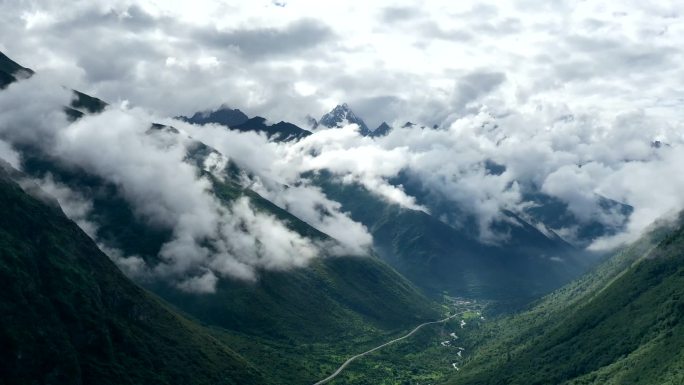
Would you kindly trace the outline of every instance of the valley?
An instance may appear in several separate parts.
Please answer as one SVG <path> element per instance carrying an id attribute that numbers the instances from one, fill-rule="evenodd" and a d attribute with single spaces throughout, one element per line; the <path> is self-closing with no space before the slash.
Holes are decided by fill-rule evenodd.
<path id="1" fill-rule="evenodd" d="M 293 1 L 230 2 L 201 0 L 188 4 L 147 0 L 47 1 L 0 2 L 0 283 L 0 385 L 644 385 L 684 385 L 684 137 L 678 43 L 684 35 L 684 8 L 674 4 L 554 3 L 540 7 L 526 2 L 319 2 Z"/>
<path id="2" fill-rule="evenodd" d="M 471 329 L 478 329 L 485 320 L 481 313 L 487 308 L 487 304 L 472 300 L 445 296 L 442 303 L 448 317 L 441 320 L 419 325 L 409 333 L 349 359 L 332 375 L 318 382 L 318 384 L 328 383 L 333 384 L 370 384 L 439 383 L 452 376 L 454 371 L 459 371 L 461 365 L 474 347 L 467 344 L 468 339 L 463 337 L 472 333 Z M 353 360 L 365 356 L 353 364 L 349 365 Z M 466 350 L 462 345 L 469 346 Z"/>

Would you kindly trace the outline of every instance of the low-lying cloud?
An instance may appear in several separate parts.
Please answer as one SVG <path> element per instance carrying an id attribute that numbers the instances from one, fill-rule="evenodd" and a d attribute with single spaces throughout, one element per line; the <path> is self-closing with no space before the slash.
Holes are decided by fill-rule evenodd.
<path id="1" fill-rule="evenodd" d="M 0 159 L 2 159 L 9 163 L 12 167 L 17 168 L 19 167 L 19 154 L 14 150 L 10 144 L 0 139 Z"/>
<path id="2" fill-rule="evenodd" d="M 658 218 L 682 210 L 684 203 L 677 192 L 684 179 L 675 171 L 682 153 L 679 126 L 643 111 L 628 112 L 611 117 L 552 103 L 540 104 L 535 109 L 518 111 L 507 108 L 496 92 L 492 95 L 494 108 L 482 107 L 458 116 L 448 116 L 439 129 L 415 126 L 397 127 L 387 136 L 373 139 L 361 136 L 354 125 L 338 129 L 320 130 L 298 142 L 278 144 L 236 139 L 236 132 L 221 136 L 219 127 L 211 128 L 190 126 L 186 128 L 226 153 L 240 154 L 230 148 L 240 146 L 245 154 L 260 154 L 234 158 L 244 168 L 267 181 L 278 181 L 273 186 L 254 177 L 250 181 L 257 191 L 313 224 L 324 227 L 324 223 L 316 222 L 316 198 L 319 193 L 315 189 L 281 188 L 276 186 L 307 184 L 300 174 L 312 171 L 327 170 L 343 183 L 359 183 L 378 196 L 407 208 L 427 211 L 453 226 L 469 226 L 468 218 L 474 218 L 480 239 L 487 242 L 505 241 L 505 234 L 497 234 L 491 224 L 506 218 L 501 212 L 508 210 L 522 214 L 529 208 L 540 203 L 529 200 L 530 194 L 543 193 L 564 202 L 580 224 L 596 222 L 616 231 L 626 225 L 620 234 L 595 241 L 591 248 L 604 250 L 636 238 L 646 226 Z M 422 190 L 415 196 L 395 181 L 401 176 L 418 181 Z M 605 198 L 633 206 L 634 212 L 630 213 L 605 205 Z M 432 198 L 441 202 L 452 202 L 455 212 L 431 209 Z M 576 228 L 553 228 L 572 242 Z M 328 228 L 328 232 L 344 238 L 340 232 Z M 344 220 L 336 222 L 352 232 Z M 498 171 L 491 170 L 491 164 L 497 165 Z"/>
<path id="3" fill-rule="evenodd" d="M 66 166 L 79 169 L 112 183 L 138 216 L 150 226 L 172 230 L 172 238 L 163 245 L 159 255 L 162 263 L 152 267 L 144 265 L 138 257 L 113 254 L 112 258 L 132 275 L 166 277 L 182 289 L 205 292 L 212 291 L 218 277 L 224 276 L 247 280 L 256 280 L 259 268 L 279 270 L 304 266 L 313 259 L 323 255 L 322 241 L 309 239 L 289 229 L 286 224 L 272 215 L 256 210 L 246 196 L 228 204 L 220 201 L 212 193 L 212 184 L 208 178 L 200 176 L 196 168 L 185 161 L 192 139 L 168 130 L 149 130 L 154 118 L 141 110 L 123 107 L 110 107 L 98 115 L 88 115 L 74 122 L 67 121 L 61 107 L 70 104 L 71 93 L 38 76 L 30 79 L 14 84 L 0 94 L 0 105 L 14 107 L 0 112 L 0 137 L 10 143 L 34 146 Z M 92 208 L 92 202 L 49 177 L 36 181 L 60 201 L 66 213 L 92 236 L 97 235 L 97 225 L 88 219 Z M 335 210 L 339 208 L 315 190 L 314 203 L 327 211 L 332 220 L 321 217 L 320 226 L 333 228 L 335 219 L 356 227 L 360 235 L 368 237 L 364 229 Z M 283 196 L 285 200 L 293 198 L 292 194 Z M 365 251 L 356 247 L 356 255 Z"/>
<path id="4" fill-rule="evenodd" d="M 407 208 L 425 211 L 454 226 L 465 226 L 464 218 L 474 218 L 479 238 L 486 242 L 506 241 L 492 226 L 506 210 L 521 213 L 533 203 L 525 198 L 530 191 L 539 191 L 563 201 L 580 222 L 597 221 L 613 228 L 626 221 L 624 212 L 601 207 L 601 196 L 634 206 L 624 233 L 594 241 L 592 249 L 610 248 L 635 238 L 650 222 L 684 208 L 680 192 L 684 185 L 678 166 L 684 161 L 678 127 L 640 111 L 608 118 L 562 106 L 542 105 L 532 112 L 482 107 L 458 117 L 448 117 L 439 129 L 415 126 L 397 127 L 383 138 L 361 137 L 357 125 L 319 131 L 294 143 L 272 143 L 263 135 L 233 131 L 217 125 L 200 126 L 152 116 L 138 108 L 114 107 L 69 123 L 61 109 L 71 101 L 72 93 L 38 75 L 0 92 L 0 104 L 11 107 L 0 113 L 0 150 L 14 165 L 20 165 L 20 156 L 12 147 L 32 144 L 65 165 L 82 169 L 113 184 L 142 220 L 153 226 L 171 230 L 172 238 L 160 249 L 158 266 L 148 266 L 140 256 L 125 255 L 101 242 L 101 247 L 130 275 L 146 278 L 163 277 L 185 291 L 212 292 L 221 276 L 255 281 L 259 269 L 280 270 L 304 266 L 321 255 L 365 255 L 374 242 L 367 228 L 351 219 L 338 202 L 333 201 L 302 174 L 326 170 L 342 183 L 358 183 L 381 198 Z M 219 176 L 228 159 L 243 169 L 242 184 L 337 240 L 325 244 L 294 232 L 280 219 L 255 209 L 247 197 L 227 204 L 212 195 L 212 183 L 185 159 L 197 139 L 222 152 L 206 159 L 204 167 Z M 89 218 L 93 207 L 87 198 L 48 176 L 35 182 L 60 202 L 65 212 L 93 237 L 97 238 L 97 224 Z M 431 197 L 453 203 L 458 212 L 433 210 Z M 401 177 L 420 182 L 419 196 L 396 181 Z M 150 121 L 164 121 L 180 130 L 150 130 Z M 553 229 L 567 237 L 574 229 Z M 493 172 L 491 163 L 500 168 Z"/>

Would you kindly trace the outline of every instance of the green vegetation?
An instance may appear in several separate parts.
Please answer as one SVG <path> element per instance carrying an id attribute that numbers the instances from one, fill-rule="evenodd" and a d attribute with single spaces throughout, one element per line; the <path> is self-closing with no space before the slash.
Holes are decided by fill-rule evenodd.
<path id="1" fill-rule="evenodd" d="M 459 358 L 455 353 L 459 350 L 454 347 L 445 347 L 440 345 L 440 341 L 449 339 L 448 332 L 458 329 L 458 321 L 451 321 L 445 324 L 427 326 L 408 339 L 389 346 L 371 354 L 351 364 L 348 368 L 329 384 L 333 385 L 352 384 L 358 385 L 365 384 L 390 385 L 413 384 L 433 384 L 443 382 L 454 369 L 451 364 Z"/>
<path id="2" fill-rule="evenodd" d="M 0 302 L 0 384 L 31 384 L 36 383 L 69 384 L 262 384 L 266 381 L 255 368 L 226 345 L 194 323 L 170 310 L 157 299 L 129 281 L 81 230 L 62 213 L 56 203 L 39 200 L 28 195 L 10 179 L 8 172 L 0 167 L 0 254 L 0 280 L 3 284 Z"/>
<path id="3" fill-rule="evenodd" d="M 681 218 L 674 229 L 668 225 L 657 227 L 638 242 L 609 260 L 592 273 L 543 299 L 529 311 L 499 320 L 469 336 L 469 343 L 479 347 L 476 354 L 452 380 L 453 384 L 677 384 L 684 381 L 684 255 L 684 229 Z"/>
<path id="4" fill-rule="evenodd" d="M 375 343 L 426 321 L 437 319 L 439 315 L 436 305 L 426 298 L 408 281 L 377 257 L 371 255 L 364 257 L 333 257 L 316 260 L 310 266 L 283 272 L 261 271 L 259 281 L 252 283 L 225 278 L 220 280 L 215 294 L 188 294 L 162 281 L 145 281 L 139 283 L 168 302 L 179 311 L 214 331 L 215 337 L 227 343 L 251 362 L 258 363 L 261 371 L 276 383 L 286 378 L 288 383 L 305 383 L 314 381 L 344 361 L 349 354 L 364 346 L 373 347 Z M 116 186 L 81 169 L 65 166 L 34 148 L 21 148 L 23 170 L 33 177 L 41 178 L 49 174 L 56 180 L 93 201 L 93 210 L 88 220 L 98 224 L 98 239 L 128 255 L 141 255 L 150 266 L 157 264 L 160 247 L 172 237 L 168 230 L 152 226 L 136 215 Z M 277 217 L 298 233 L 315 239 L 330 240 L 328 236 L 248 189 L 244 188 L 228 177 L 224 181 L 204 173 L 213 183 L 213 192 L 226 206 L 239 197 L 248 196 L 254 207 Z M 216 150 L 199 143 L 187 159 L 201 165 L 204 156 Z"/>
<path id="5" fill-rule="evenodd" d="M 329 384 L 351 384 L 355 385 L 370 384 L 394 385 L 417 384 L 435 384 L 444 383 L 456 370 L 454 363 L 460 369 L 473 348 L 462 337 L 467 334 L 479 329 L 484 323 L 479 314 L 483 312 L 490 304 L 486 302 L 478 302 L 448 297 L 444 297 L 444 310 L 450 314 L 459 314 L 460 316 L 441 324 L 427 326 L 409 338 L 372 353 L 354 362 Z M 472 316 L 467 322 L 467 326 L 461 329 L 460 322 L 467 316 Z"/>
<path id="6" fill-rule="evenodd" d="M 215 294 L 190 294 L 162 281 L 140 281 L 150 293 L 130 282 L 77 226 L 66 218 L 53 200 L 29 196 L 12 179 L 14 172 L 0 167 L 0 283 L 4 284 L 0 299 L 0 385 L 40 383 L 167 384 L 251 384 L 312 383 L 332 373 L 345 359 L 403 335 L 420 323 L 439 319 L 440 311 L 459 311 L 460 317 L 443 324 L 426 326 L 413 336 L 356 360 L 332 384 L 407 384 L 447 382 L 461 384 L 684 384 L 684 229 L 681 218 L 674 228 L 662 225 L 585 276 L 538 301 L 527 311 L 490 322 L 482 319 L 483 306 L 445 296 L 442 308 L 421 294 L 416 285 L 435 298 L 454 293 L 516 306 L 545 293 L 580 273 L 585 267 L 560 238 L 545 235 L 509 211 L 502 214 L 518 225 L 503 230 L 516 231 L 507 247 L 483 245 L 473 237 L 472 231 L 448 225 L 435 216 L 389 204 L 357 185 L 336 183 L 326 172 L 313 176 L 317 185 L 372 231 L 379 256 L 321 258 L 307 267 L 283 271 L 261 271 L 257 283 L 221 278 Z M 172 237 L 171 230 L 152 226 L 137 216 L 117 186 L 76 167 L 68 167 L 35 148 L 20 147 L 23 170 L 33 177 L 51 176 L 93 202 L 91 221 L 98 225 L 97 239 L 130 255 L 138 255 L 154 267 L 161 247 Z M 227 207 L 239 197 L 248 197 L 255 208 L 278 218 L 294 231 L 312 239 L 334 242 L 330 237 L 237 182 L 241 171 L 231 162 L 223 178 L 202 171 L 203 160 L 216 150 L 197 141 L 188 151 L 187 161 L 198 166 L 197 174 L 210 179 L 214 196 Z M 236 129 L 266 132 L 272 139 L 286 140 L 309 134 L 284 122 L 268 127 L 261 118 L 240 125 Z M 72 120 L 104 110 L 107 103 L 76 91 L 73 102 L 63 110 Z M 33 73 L 0 54 L 0 88 L 16 80 L 17 71 Z M 151 123 L 150 136 L 158 129 L 178 134 L 174 128 Z M 538 215 L 559 216 L 562 208 L 552 206 Z M 607 230 L 588 227 L 586 238 Z"/>

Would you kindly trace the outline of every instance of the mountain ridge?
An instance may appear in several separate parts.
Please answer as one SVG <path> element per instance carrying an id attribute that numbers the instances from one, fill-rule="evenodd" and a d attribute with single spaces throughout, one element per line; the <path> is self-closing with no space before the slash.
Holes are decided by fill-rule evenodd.
<path id="1" fill-rule="evenodd" d="M 34 72 L 30 69 L 22 66 L 17 63 L 11 59 L 2 52 L 0 52 L 0 89 L 4 88 L 18 79 L 27 77 L 31 76 Z"/>
<path id="2" fill-rule="evenodd" d="M 330 112 L 324 114 L 318 121 L 318 125 L 329 128 L 334 128 L 343 126 L 347 124 L 356 124 L 359 128 L 359 133 L 363 136 L 367 136 L 371 135 L 371 131 L 363 120 L 354 113 L 347 103 L 335 106 Z"/>
<path id="3" fill-rule="evenodd" d="M 291 123 L 282 121 L 275 124 L 269 124 L 266 118 L 258 116 L 250 118 L 240 110 L 223 106 L 218 109 L 195 113 L 192 117 L 178 116 L 177 119 L 193 124 L 202 125 L 212 123 L 222 125 L 230 129 L 242 132 L 251 132 L 264 133 L 271 140 L 278 142 L 287 142 L 301 139 L 310 135 L 310 131 L 301 128 Z"/>

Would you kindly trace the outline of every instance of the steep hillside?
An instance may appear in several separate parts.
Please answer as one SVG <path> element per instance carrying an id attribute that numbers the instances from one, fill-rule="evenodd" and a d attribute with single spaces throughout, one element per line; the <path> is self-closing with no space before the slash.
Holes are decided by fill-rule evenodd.
<path id="1" fill-rule="evenodd" d="M 591 274 L 547 297 L 532 309 L 519 315 L 502 319 L 476 332 L 470 342 L 477 352 L 453 379 L 452 384 L 661 384 L 680 383 L 684 378 L 684 272 L 684 223 L 681 217 L 675 226 L 663 225 L 653 230 L 638 242 L 612 258 Z"/>
<path id="2" fill-rule="evenodd" d="M 356 348 L 439 316 L 437 306 L 425 297 L 412 284 L 374 255 L 359 256 L 339 256 L 317 259 L 307 266 L 277 271 L 260 269 L 255 282 L 223 277 L 219 279 L 215 293 L 189 293 L 159 277 L 143 277 L 137 282 L 169 302 L 178 310 L 208 326 L 222 341 L 227 341 L 252 362 L 258 362 L 267 376 L 275 381 L 285 378 L 291 383 L 307 382 L 330 370 L 344 356 Z M 151 269 L 160 263 L 160 250 L 173 236 L 171 228 L 155 224 L 137 214 L 126 194 L 125 187 L 108 180 L 47 151 L 39 145 L 12 143 L 21 156 L 21 169 L 31 178 L 51 181 L 67 189 L 89 204 L 86 220 L 94 225 L 93 236 L 99 243 L 128 255 L 140 256 Z M 276 205 L 237 183 L 238 170 L 230 163 L 218 176 L 204 168 L 207 157 L 221 155 L 215 150 L 199 142 L 191 142 L 184 162 L 196 166 L 196 173 L 208 181 L 208 192 L 226 209 L 240 197 L 248 197 L 255 212 L 265 213 L 279 220 L 291 230 L 309 239 L 335 244 L 333 239 Z M 105 102 L 82 93 L 76 93 L 73 102 L 63 109 L 71 120 L 77 121 L 87 114 L 97 114 L 107 106 Z M 151 123 L 144 135 L 169 137 L 180 134 L 175 128 Z"/>
<path id="3" fill-rule="evenodd" d="M 311 340 L 335 340 L 340 334 L 357 335 L 372 325 L 377 328 L 390 330 L 410 326 L 417 322 L 436 316 L 430 301 L 421 295 L 411 284 L 376 257 L 337 257 L 318 260 L 310 267 L 282 272 L 261 272 L 263 278 L 254 284 L 226 279 L 220 283 L 217 293 L 208 295 L 187 294 L 161 282 L 141 282 L 156 293 L 206 323 L 241 332 L 280 338 L 302 337 Z M 144 221 L 137 217 L 116 186 L 82 170 L 62 166 L 57 160 L 46 158 L 34 149 L 23 149 L 23 167 L 32 177 L 43 178 L 49 173 L 55 180 L 92 199 L 94 211 L 89 219 L 98 224 L 98 238 L 129 255 L 140 255 L 153 265 L 162 246 L 172 236 L 168 231 L 150 226 Z M 248 196 L 256 207 L 272 214 L 286 222 L 294 230 L 309 237 L 327 239 L 327 236 L 250 190 L 228 180 L 220 181 L 214 178 L 214 190 L 218 198 L 227 204 L 242 196 Z"/>
<path id="4" fill-rule="evenodd" d="M 0 279 L 3 283 L 0 304 L 0 384 L 48 383 L 53 384 L 263 384 L 264 379 L 253 366 L 194 323 L 170 310 L 158 300 L 129 281 L 80 229 L 62 213 L 56 202 L 37 199 L 27 194 L 9 176 L 10 171 L 1 166 L 0 174 Z"/>

